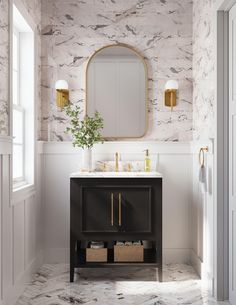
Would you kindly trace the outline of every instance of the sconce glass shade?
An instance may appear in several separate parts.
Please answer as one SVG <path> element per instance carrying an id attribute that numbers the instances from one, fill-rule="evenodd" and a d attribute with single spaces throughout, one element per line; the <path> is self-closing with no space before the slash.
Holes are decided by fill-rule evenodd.
<path id="1" fill-rule="evenodd" d="M 63 80 L 59 80 L 57 81 L 56 81 L 55 85 L 55 89 L 58 90 L 68 90 L 69 88 L 67 81 Z"/>
<path id="2" fill-rule="evenodd" d="M 178 87 L 178 82 L 175 80 L 168 80 L 165 85 L 165 90 L 172 90 L 170 89 L 178 90 L 179 86 Z"/>

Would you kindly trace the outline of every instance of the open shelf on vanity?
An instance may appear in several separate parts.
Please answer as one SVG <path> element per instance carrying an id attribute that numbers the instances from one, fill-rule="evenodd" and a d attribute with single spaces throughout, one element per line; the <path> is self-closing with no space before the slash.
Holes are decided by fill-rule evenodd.
<path id="1" fill-rule="evenodd" d="M 86 250 L 87 249 L 83 248 L 82 249 L 78 249 L 76 252 L 75 259 L 75 264 L 77 268 L 91 268 L 89 267 L 97 268 L 101 267 L 103 268 L 128 266 L 135 267 L 142 267 L 140 266 L 147 267 L 153 267 L 158 268 L 159 265 L 160 267 L 161 261 L 157 258 L 159 258 L 158 252 L 159 251 L 154 248 L 144 249 L 144 258 L 143 262 L 115 262 L 114 259 L 114 249 L 112 248 L 108 248 L 108 253 L 107 262 L 87 262 L 86 259 Z"/>

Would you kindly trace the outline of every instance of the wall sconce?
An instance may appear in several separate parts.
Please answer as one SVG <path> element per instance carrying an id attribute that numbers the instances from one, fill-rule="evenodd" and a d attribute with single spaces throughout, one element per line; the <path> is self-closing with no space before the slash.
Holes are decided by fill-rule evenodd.
<path id="1" fill-rule="evenodd" d="M 55 88 L 57 92 L 56 98 L 56 102 L 57 106 L 61 108 L 61 109 L 65 107 L 65 106 L 69 104 L 69 94 L 68 85 L 67 81 L 63 80 L 58 80 L 55 84 Z"/>
<path id="2" fill-rule="evenodd" d="M 165 87 L 165 106 L 171 107 L 171 111 L 172 111 L 174 106 L 176 106 L 176 101 L 178 86 L 178 82 L 175 80 L 170 80 L 166 82 Z"/>

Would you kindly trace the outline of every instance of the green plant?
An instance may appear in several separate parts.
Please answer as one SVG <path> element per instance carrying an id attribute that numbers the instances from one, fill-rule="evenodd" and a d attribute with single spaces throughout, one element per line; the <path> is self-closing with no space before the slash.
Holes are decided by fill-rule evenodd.
<path id="1" fill-rule="evenodd" d="M 67 115 L 70 119 L 70 127 L 67 127 L 65 133 L 71 133 L 73 138 L 73 146 L 80 147 L 84 149 L 87 148 L 91 148 L 97 143 L 102 142 L 103 144 L 103 139 L 101 135 L 101 131 L 103 127 L 103 119 L 100 114 L 100 113 L 96 111 L 93 117 L 86 115 L 83 120 L 79 119 L 82 112 L 78 105 L 69 104 L 69 105 L 65 107 L 65 111 Z"/>

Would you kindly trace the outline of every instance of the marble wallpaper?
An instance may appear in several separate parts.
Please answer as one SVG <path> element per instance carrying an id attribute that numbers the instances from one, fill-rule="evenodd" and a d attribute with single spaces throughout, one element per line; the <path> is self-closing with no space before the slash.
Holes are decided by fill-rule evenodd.
<path id="1" fill-rule="evenodd" d="M 94 51 L 105 45 L 112 44 L 119 42 L 129 44 L 138 50 L 144 57 L 148 65 L 149 109 L 149 130 L 143 140 L 176 141 L 187 141 L 192 139 L 192 57 L 192 0 L 67 0 L 42 0 L 42 106 L 41 129 L 40 140 L 48 139 L 58 141 L 71 140 L 64 132 L 67 121 L 66 115 L 55 107 L 55 80 L 64 79 L 68 81 L 70 89 L 70 98 L 73 103 L 79 103 L 84 109 L 85 101 L 85 70 L 87 61 Z M 163 104 L 163 91 L 165 83 L 168 79 L 177 79 L 179 83 L 178 105 L 173 112 Z"/>
<path id="2" fill-rule="evenodd" d="M 215 134 L 215 119 L 214 115 L 215 111 L 215 65 L 216 61 L 215 32 L 214 5 L 216 0 L 194 0 L 193 3 L 193 138 L 194 140 L 214 138 Z"/>
<path id="3" fill-rule="evenodd" d="M 213 7 L 215 0 L 171 0 L 105 0 L 42 0 L 42 9 L 40 0 L 22 0 L 28 11 L 38 25 L 38 34 L 42 25 L 42 36 L 38 38 L 38 56 L 42 53 L 42 67 L 38 57 L 39 71 L 38 78 L 41 82 L 41 89 L 38 85 L 38 104 L 39 130 L 38 139 L 48 140 L 48 125 L 50 129 L 50 139 L 59 141 L 70 140 L 64 133 L 65 126 L 67 122 L 65 115 L 56 108 L 54 84 L 57 79 L 62 78 L 68 80 L 71 89 L 70 94 L 72 102 L 80 103 L 83 109 L 85 102 L 85 68 L 89 57 L 96 50 L 104 45 L 119 42 L 127 43 L 135 47 L 145 58 L 148 65 L 149 75 L 149 130 L 144 140 L 184 141 L 193 139 L 205 139 L 214 136 L 214 114 L 215 100 L 214 75 L 215 71 L 214 28 L 214 15 Z M 8 73 L 9 55 L 8 20 L 9 0 L 0 0 L 0 135 L 8 135 Z M 163 104 L 163 90 L 166 80 L 171 78 L 178 79 L 180 87 L 177 106 L 172 113 Z M 42 23 L 40 21 L 41 15 L 42 10 Z M 42 48 L 39 47 L 42 39 Z"/>
<path id="4" fill-rule="evenodd" d="M 9 48 L 8 29 L 8 0 L 0 0 L 0 136 L 4 136 L 8 135 L 8 52 Z"/>
<path id="5" fill-rule="evenodd" d="M 5 136 L 9 134 L 8 127 L 8 123 L 9 119 L 8 115 L 9 103 L 9 88 L 8 84 L 9 80 L 9 20 L 9 5 L 10 1 L 6 0 L 0 0 L 0 134 Z M 37 0 L 22 0 L 22 3 L 37 26 L 37 59 L 38 71 L 36 89 L 37 87 L 37 102 L 38 108 L 39 118 L 41 118 L 40 112 L 41 88 L 40 84 L 41 82 L 41 25 L 41 1 Z M 40 128 L 40 119 L 39 121 L 39 130 Z"/>

